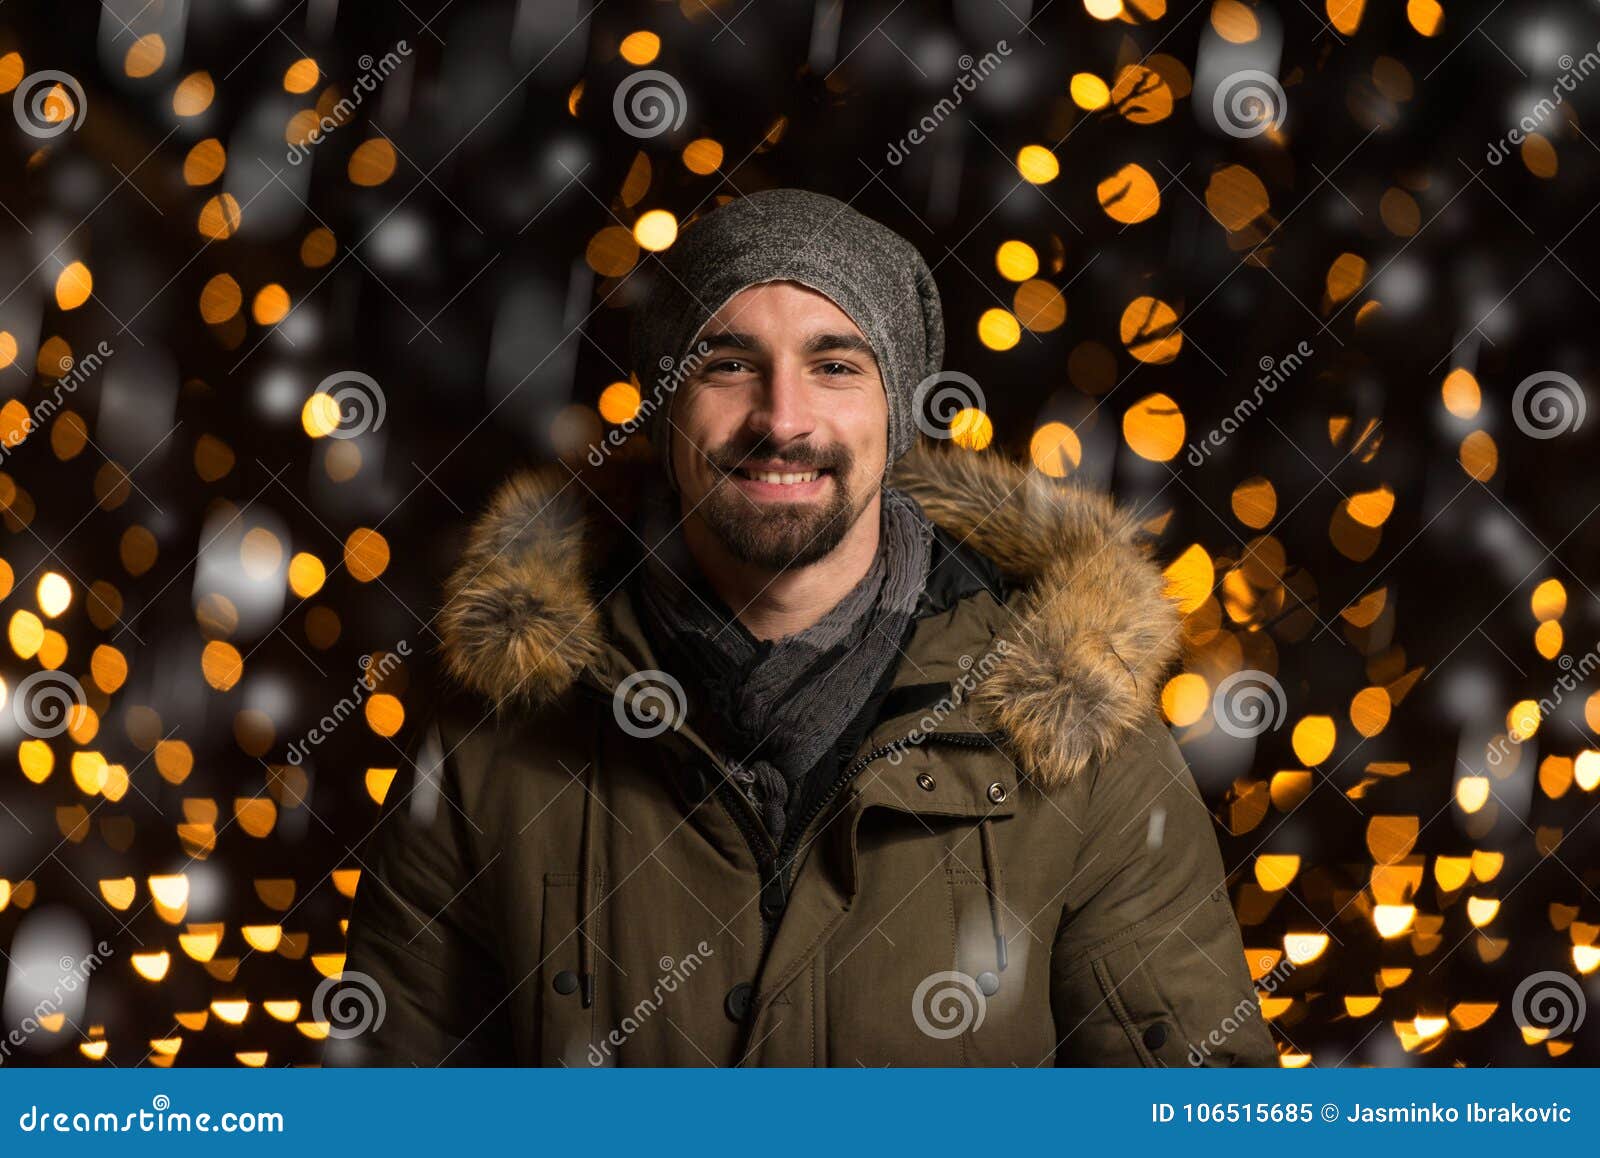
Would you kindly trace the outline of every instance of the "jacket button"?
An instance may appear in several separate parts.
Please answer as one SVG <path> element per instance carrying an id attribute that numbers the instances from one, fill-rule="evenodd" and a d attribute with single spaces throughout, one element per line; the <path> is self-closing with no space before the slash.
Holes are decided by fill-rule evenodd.
<path id="1" fill-rule="evenodd" d="M 999 782 L 994 782 L 988 787 L 987 794 L 988 798 L 995 804 L 1003 803 L 1006 799 L 1008 794 L 1007 790 L 1003 784 Z"/>
<path id="2" fill-rule="evenodd" d="M 562 970 L 556 974 L 553 980 L 553 988 L 558 994 L 567 995 L 575 992 L 578 987 L 579 981 L 576 973 L 569 970 Z"/>
<path id="3" fill-rule="evenodd" d="M 741 982 L 730 989 L 725 998 L 725 1012 L 730 1019 L 736 1022 L 742 1022 L 750 1011 L 754 989 L 750 983 Z"/>
<path id="4" fill-rule="evenodd" d="M 996 995 L 1001 985 L 998 977 L 993 971 L 984 971 L 977 976 L 976 983 L 981 993 L 986 997 Z"/>
<path id="5" fill-rule="evenodd" d="M 926 791 L 933 791 L 935 787 L 935 779 L 929 774 L 925 772 L 917 775 L 916 782 L 919 787 Z"/>
<path id="6" fill-rule="evenodd" d="M 1146 1048 L 1153 1051 L 1159 1049 L 1166 1043 L 1168 1036 L 1168 1030 L 1165 1023 L 1158 1022 L 1145 1028 L 1142 1035 L 1143 1042 Z"/>

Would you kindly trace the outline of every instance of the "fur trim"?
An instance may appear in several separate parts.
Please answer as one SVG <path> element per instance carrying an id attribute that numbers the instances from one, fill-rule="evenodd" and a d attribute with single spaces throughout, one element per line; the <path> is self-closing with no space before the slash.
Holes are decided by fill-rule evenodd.
<path id="1" fill-rule="evenodd" d="M 604 641 L 600 618 L 589 591 L 588 552 L 583 518 L 576 502 L 549 472 L 527 471 L 507 480 L 473 528 L 461 560 L 445 586 L 446 603 L 440 615 L 442 648 L 447 670 L 467 687 L 498 702 L 544 703 L 566 691 L 585 667 L 602 656 Z"/>
<path id="2" fill-rule="evenodd" d="M 1143 542 L 1135 519 L 1102 494 L 1063 484 L 994 454 L 918 448 L 897 467 L 893 482 L 917 498 L 931 520 L 993 561 L 1024 592 L 1012 605 L 1019 619 L 1010 632 L 1008 655 L 974 691 L 974 704 L 1006 732 L 1028 771 L 1047 787 L 1062 784 L 1112 749 L 1155 712 L 1162 675 L 1181 649 L 1179 611 L 1165 595 L 1164 577 Z"/>
<path id="3" fill-rule="evenodd" d="M 1007 654 L 972 694 L 976 709 L 1007 733 L 1026 770 L 1045 786 L 1064 784 L 1094 760 L 1104 757 L 1156 711 L 1162 675 L 1180 651 L 1179 612 L 1164 592 L 1164 578 L 1142 541 L 1136 520 L 1102 494 L 1059 483 L 996 454 L 919 447 L 898 464 L 891 481 L 915 497 L 933 522 L 992 560 L 1021 592 L 1011 605 L 1017 617 L 1006 634 Z M 527 472 L 507 481 L 474 527 L 461 562 L 448 583 L 441 627 L 447 669 L 466 686 L 497 701 L 547 702 L 562 693 L 605 652 L 602 624 L 590 591 L 590 543 L 577 504 L 549 473 Z"/>

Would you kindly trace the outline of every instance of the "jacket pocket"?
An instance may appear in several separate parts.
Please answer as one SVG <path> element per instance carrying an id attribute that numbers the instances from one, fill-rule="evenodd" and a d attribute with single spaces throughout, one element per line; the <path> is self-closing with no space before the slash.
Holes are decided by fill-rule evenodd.
<path id="1" fill-rule="evenodd" d="M 1034 935 L 1023 926 L 1023 919 L 983 874 L 968 867 L 949 867 L 946 872 L 954 919 L 955 951 L 954 976 L 960 979 L 962 1000 L 973 1003 L 972 1025 L 961 1038 L 962 1063 L 970 1066 L 1037 1065 L 1049 1061 L 1055 1046 L 1054 1027 L 1050 1016 L 1048 954 L 1034 954 Z M 998 940 L 1006 938 L 1006 960 L 1002 966 Z"/>
<path id="2" fill-rule="evenodd" d="M 1263 1043 L 1268 1059 L 1272 1054 L 1254 991 L 1231 943 L 1232 915 L 1225 886 L 1205 892 L 1185 894 L 1131 928 L 1065 962 L 1058 986 L 1058 1018 L 1064 1018 L 1061 1064 L 1173 1066 L 1228 1064 L 1242 1054 L 1260 1063 Z M 1218 1034 L 1226 1030 L 1233 1040 L 1217 1042 Z M 1224 1048 L 1201 1048 L 1201 1042 L 1212 1042 Z"/>
<path id="3" fill-rule="evenodd" d="M 580 963 L 579 923 L 581 896 L 578 873 L 546 873 L 543 883 L 540 953 L 537 982 L 539 986 L 539 1064 L 549 1066 L 588 1067 L 610 1063 L 605 1054 L 595 1048 L 595 1007 L 585 1008 Z M 591 923 L 587 934 L 595 935 Z"/>

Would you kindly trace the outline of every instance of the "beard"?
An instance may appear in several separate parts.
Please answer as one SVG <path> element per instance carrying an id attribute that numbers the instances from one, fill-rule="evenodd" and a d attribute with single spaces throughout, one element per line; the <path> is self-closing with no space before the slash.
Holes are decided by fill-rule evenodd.
<path id="1" fill-rule="evenodd" d="M 856 502 L 847 486 L 855 458 L 845 446 L 822 447 L 800 442 L 781 451 L 770 450 L 764 440 L 751 442 L 735 439 L 703 455 L 724 475 L 699 504 L 696 513 L 729 553 L 742 562 L 775 573 L 802 568 L 822 559 L 838 547 L 870 502 L 871 494 Z M 798 470 L 823 469 L 830 484 L 821 502 L 755 502 L 740 492 L 730 475 L 750 458 L 777 461 Z"/>

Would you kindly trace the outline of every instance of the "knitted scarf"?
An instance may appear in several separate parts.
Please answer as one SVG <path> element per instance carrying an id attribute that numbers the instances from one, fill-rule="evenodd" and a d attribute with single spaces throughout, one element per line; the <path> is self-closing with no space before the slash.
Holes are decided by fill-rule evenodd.
<path id="1" fill-rule="evenodd" d="M 759 810 L 769 834 L 780 844 L 809 774 L 854 719 L 897 654 L 899 643 L 928 577 L 933 529 L 914 499 L 894 489 L 884 489 L 879 549 L 864 578 L 811 627 L 777 640 L 757 640 L 696 573 L 676 531 L 649 559 L 640 586 L 641 620 L 667 664 L 689 678 L 714 719 L 714 732 L 734 778 Z"/>

